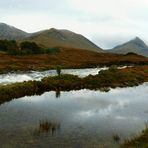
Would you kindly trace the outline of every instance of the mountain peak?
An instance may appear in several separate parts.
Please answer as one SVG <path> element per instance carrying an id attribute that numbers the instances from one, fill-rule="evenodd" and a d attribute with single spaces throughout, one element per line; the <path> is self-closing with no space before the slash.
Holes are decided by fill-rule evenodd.
<path id="1" fill-rule="evenodd" d="M 1 28 L 12 28 L 12 26 L 11 26 L 5 23 L 0 23 L 0 26 Z M 14 27 L 13 27 L 14 28 Z"/>
<path id="2" fill-rule="evenodd" d="M 51 28 L 48 30 L 53 31 L 57 31 L 57 29 L 55 28 Z"/>
<path id="3" fill-rule="evenodd" d="M 146 49 L 148 48 L 144 41 L 138 37 L 135 37 L 134 39 L 128 42 L 128 43 L 132 43 L 134 45 L 143 49 L 147 48 Z"/>
<path id="4" fill-rule="evenodd" d="M 0 22 L 0 25 L 3 26 L 10 26 L 5 23 Z"/>
<path id="5" fill-rule="evenodd" d="M 75 48 L 89 50 L 97 52 L 102 52 L 102 49 L 93 43 L 88 39 L 81 35 L 71 31 L 64 29 L 58 29 L 52 28 L 47 30 L 46 30 L 42 32 L 34 34 L 34 35 L 29 37 L 28 40 L 36 42 L 41 45 L 48 48 L 54 47 L 58 47 Z"/>
<path id="6" fill-rule="evenodd" d="M 148 47 L 143 40 L 142 41 L 139 37 L 135 37 L 135 38 L 123 44 L 117 46 L 111 50 L 111 52 L 116 53 L 126 54 L 130 52 L 131 52 L 141 55 L 147 56 L 148 54 Z"/>
<path id="7" fill-rule="evenodd" d="M 12 40 L 19 39 L 29 36 L 29 34 L 23 31 L 12 26 L 8 25 L 4 23 L 0 23 L 0 39 L 5 39 Z"/>
<path id="8" fill-rule="evenodd" d="M 5 29 L 11 28 L 11 29 L 17 29 L 17 28 L 14 27 L 14 26 L 9 25 L 5 23 L 0 23 L 0 27 L 4 29 L 5 28 Z M 18 30 L 20 30 L 18 29 Z"/>
<path id="9" fill-rule="evenodd" d="M 141 42 L 145 44 L 143 40 L 140 38 L 136 36 L 133 40 L 130 41 L 132 41 Z"/>
<path id="10" fill-rule="evenodd" d="M 136 35 L 135 40 L 142 40 L 137 36 Z"/>

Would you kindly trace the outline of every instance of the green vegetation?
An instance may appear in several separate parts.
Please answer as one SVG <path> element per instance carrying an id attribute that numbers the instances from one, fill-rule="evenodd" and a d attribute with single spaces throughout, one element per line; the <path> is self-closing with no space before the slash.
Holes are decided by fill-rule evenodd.
<path id="1" fill-rule="evenodd" d="M 113 65 L 109 67 L 109 71 L 114 72 L 116 72 L 118 69 L 116 65 Z"/>
<path id="2" fill-rule="evenodd" d="M 42 51 L 41 47 L 40 47 L 34 42 L 30 42 L 26 41 L 21 43 L 20 42 L 21 54 L 38 54 L 42 53 Z"/>
<path id="3" fill-rule="evenodd" d="M 0 40 L 0 51 L 4 51 L 10 54 L 11 54 L 15 55 L 18 51 L 19 49 L 17 45 L 16 41 L 12 40 L 8 41 L 9 40 Z"/>
<path id="4" fill-rule="evenodd" d="M 50 53 L 54 54 L 60 52 L 60 49 L 57 47 L 53 47 L 55 48 L 50 48 L 44 49 L 45 54 L 46 53 Z"/>
<path id="5" fill-rule="evenodd" d="M 61 74 L 61 67 L 59 66 L 57 66 L 56 69 L 58 76 L 62 75 Z"/>
<path id="6" fill-rule="evenodd" d="M 141 134 L 139 134 L 141 135 L 135 138 L 130 140 L 126 140 L 125 143 L 120 147 L 123 148 L 148 148 L 148 126 L 146 126 L 145 130 L 143 130 Z"/>
<path id="7" fill-rule="evenodd" d="M 8 101 L 14 98 L 19 98 L 28 95 L 28 96 L 38 94 L 42 94 L 43 92 L 52 90 L 57 91 L 64 91 L 85 89 L 98 89 L 112 87 L 114 88 L 117 87 L 135 86 L 137 85 L 148 81 L 148 69 L 147 65 L 142 67 L 128 68 L 117 70 L 115 71 L 111 69 L 107 70 L 101 70 L 99 74 L 94 76 L 90 75 L 84 78 L 79 78 L 78 76 L 66 74 L 52 77 L 48 77 L 44 78 L 40 81 L 30 81 L 21 83 L 17 83 L 8 85 L 1 85 L 0 88 L 0 103 L 2 103 L 6 101 Z"/>
<path id="8" fill-rule="evenodd" d="M 125 54 L 125 56 L 134 55 L 139 55 L 133 52 L 127 52 L 129 53 Z"/>
<path id="9" fill-rule="evenodd" d="M 11 55 L 26 55 L 39 54 L 43 54 L 52 53 L 52 54 L 56 53 L 60 51 L 60 49 L 56 47 L 57 48 L 51 48 L 45 49 L 41 47 L 34 42 L 25 41 L 20 43 L 21 44 L 17 45 L 16 41 L 12 40 L 13 41 L 4 40 L 0 40 L 0 51 L 6 52 L 7 53 Z"/>

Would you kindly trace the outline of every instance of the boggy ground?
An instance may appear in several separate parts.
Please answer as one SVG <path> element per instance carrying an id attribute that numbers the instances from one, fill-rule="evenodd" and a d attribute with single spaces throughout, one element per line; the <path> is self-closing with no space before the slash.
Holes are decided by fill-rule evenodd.
<path id="1" fill-rule="evenodd" d="M 90 89 L 99 89 L 108 90 L 109 87 L 116 88 L 114 87 L 119 87 L 136 86 L 143 83 L 144 82 L 148 82 L 148 66 L 144 66 L 130 67 L 123 69 L 116 69 L 118 68 L 112 66 L 109 70 L 103 70 L 99 72 L 99 74 L 94 76 L 90 75 L 84 78 L 79 78 L 78 76 L 65 74 L 65 75 L 56 76 L 52 77 L 48 77 L 44 78 L 40 81 L 30 81 L 21 83 L 17 83 L 6 85 L 0 85 L 0 104 L 10 100 L 14 98 L 19 98 L 28 95 L 28 96 L 37 94 L 41 94 L 44 92 L 53 90 L 56 91 L 67 91 L 71 90 Z"/>
<path id="2" fill-rule="evenodd" d="M 99 53 L 86 50 L 78 49 L 64 48 L 60 48 L 59 52 L 55 53 L 44 54 L 28 55 L 21 56 L 15 55 L 16 56 L 9 55 L 5 53 L 0 52 L 0 73 L 5 73 L 13 71 L 20 71 L 39 70 L 44 70 L 53 69 L 58 65 L 59 65 L 63 68 L 85 68 L 101 66 L 120 65 L 128 65 L 133 64 L 144 65 L 148 65 L 148 57 L 145 57 L 132 54 L 126 55 L 122 55 L 107 53 Z"/>

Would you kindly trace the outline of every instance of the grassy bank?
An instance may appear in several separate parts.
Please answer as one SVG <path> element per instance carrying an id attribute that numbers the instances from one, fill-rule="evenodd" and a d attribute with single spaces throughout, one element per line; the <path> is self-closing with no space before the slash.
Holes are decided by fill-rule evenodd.
<path id="1" fill-rule="evenodd" d="M 58 65 L 59 65 L 63 68 L 85 68 L 101 66 L 120 65 L 134 65 L 132 64 L 139 65 L 148 65 L 148 58 L 146 57 L 135 55 L 122 55 L 106 53 L 98 53 L 90 51 L 79 49 L 72 49 L 60 48 L 60 51 L 56 53 L 45 54 L 29 55 L 20 56 L 18 55 L 14 56 L 3 53 L 0 53 L 0 73 L 6 73 L 12 71 L 20 71 L 39 70 L 44 70 L 53 69 Z"/>
<path id="2" fill-rule="evenodd" d="M 133 139 L 129 140 L 128 140 L 120 147 L 123 148 L 148 148 L 148 127 L 146 127 L 146 129 L 142 131 L 142 133 L 138 136 Z"/>
<path id="3" fill-rule="evenodd" d="M 42 94 L 43 92 L 52 90 L 57 91 L 67 91 L 71 90 L 90 89 L 99 89 L 111 87 L 113 88 L 117 87 L 136 86 L 144 82 L 148 82 L 148 66 L 141 66 L 137 67 L 130 67 L 123 69 L 117 69 L 116 67 L 112 67 L 108 70 L 103 70 L 99 72 L 99 74 L 94 76 L 90 75 L 84 78 L 79 78 L 78 76 L 70 75 L 67 74 L 58 76 L 44 78 L 40 81 L 30 81 L 21 83 L 17 83 L 4 86 L 0 86 L 0 103 L 11 100 L 11 99 L 16 98 L 22 97 L 28 95 L 28 96 L 38 94 Z"/>

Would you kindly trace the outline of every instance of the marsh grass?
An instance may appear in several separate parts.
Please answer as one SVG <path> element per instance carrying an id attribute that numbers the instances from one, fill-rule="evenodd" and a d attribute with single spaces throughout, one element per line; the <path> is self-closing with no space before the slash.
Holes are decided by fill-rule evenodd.
<path id="1" fill-rule="evenodd" d="M 142 132 L 140 134 L 135 137 L 134 138 L 125 140 L 126 141 L 122 144 L 124 145 L 121 145 L 121 148 L 148 148 L 148 125 L 146 122 L 145 127 L 144 131 L 143 129 Z"/>
<path id="2" fill-rule="evenodd" d="M 148 71 L 145 69 L 148 69 L 148 65 L 143 67 L 135 67 L 122 69 L 114 70 L 104 70 L 102 71 L 98 74 L 94 76 L 90 75 L 84 78 L 79 78 L 78 76 L 74 75 L 67 74 L 56 76 L 43 78 L 41 81 L 31 81 L 6 85 L 0 85 L 0 104 L 4 102 L 9 101 L 15 98 L 19 98 L 25 96 L 29 96 L 38 94 L 39 95 L 47 91 L 52 91 L 50 90 L 57 91 L 68 91 L 72 90 L 89 89 L 94 90 L 99 89 L 113 87 L 111 88 L 119 87 L 136 86 L 144 82 L 148 82 Z"/>
<path id="3" fill-rule="evenodd" d="M 113 140 L 118 143 L 121 139 L 119 135 L 118 134 L 114 134 L 113 136 Z"/>

